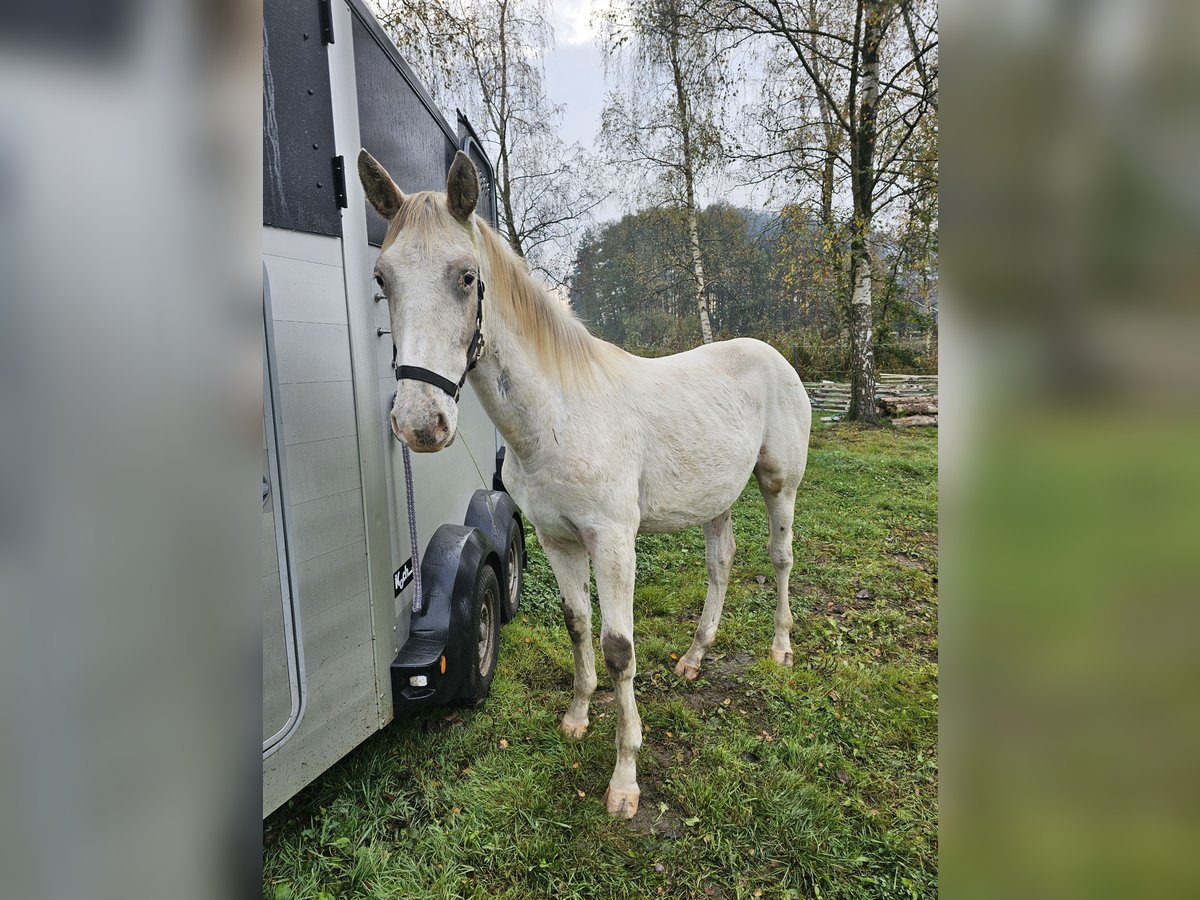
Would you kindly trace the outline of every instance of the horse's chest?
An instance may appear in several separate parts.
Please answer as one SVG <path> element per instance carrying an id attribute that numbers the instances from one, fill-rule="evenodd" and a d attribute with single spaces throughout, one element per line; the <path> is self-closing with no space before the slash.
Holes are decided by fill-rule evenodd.
<path id="1" fill-rule="evenodd" d="M 579 538 L 578 528 L 582 521 L 592 518 L 607 508 L 619 506 L 614 480 L 589 477 L 590 469 L 578 470 L 558 464 L 546 464 L 531 468 L 514 459 L 511 474 L 506 461 L 504 477 L 506 487 L 526 517 L 539 531 L 556 538 L 566 540 Z"/>

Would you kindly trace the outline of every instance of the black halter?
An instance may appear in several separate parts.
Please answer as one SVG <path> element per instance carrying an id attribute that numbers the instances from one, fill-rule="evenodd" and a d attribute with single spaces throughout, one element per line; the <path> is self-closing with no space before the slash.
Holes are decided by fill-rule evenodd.
<path id="1" fill-rule="evenodd" d="M 395 366 L 396 347 L 393 339 L 393 365 L 397 382 L 405 379 L 422 381 L 439 388 L 448 394 L 457 402 L 463 385 L 469 372 L 473 370 L 476 365 L 483 341 L 482 336 L 482 308 L 485 290 L 484 282 L 477 275 L 477 309 L 475 327 L 467 352 L 467 363 L 466 368 L 457 384 L 449 379 L 423 367 L 403 365 Z"/>

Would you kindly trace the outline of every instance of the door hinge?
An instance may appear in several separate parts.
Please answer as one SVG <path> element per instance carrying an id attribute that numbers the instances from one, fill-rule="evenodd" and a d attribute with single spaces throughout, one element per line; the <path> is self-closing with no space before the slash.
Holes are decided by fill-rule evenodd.
<path id="1" fill-rule="evenodd" d="M 340 155 L 332 158 L 331 162 L 332 166 L 334 199 L 335 203 L 338 208 L 346 208 L 348 204 L 347 199 L 345 173 L 344 157 Z"/>
<path id="2" fill-rule="evenodd" d="M 318 0 L 322 40 L 323 44 L 327 45 L 334 43 L 333 15 L 331 0 Z"/>

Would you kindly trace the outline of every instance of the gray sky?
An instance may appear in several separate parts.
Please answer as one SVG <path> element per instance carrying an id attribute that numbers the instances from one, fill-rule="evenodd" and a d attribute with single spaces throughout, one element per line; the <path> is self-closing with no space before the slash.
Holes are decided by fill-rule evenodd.
<path id="1" fill-rule="evenodd" d="M 603 64 L 590 21 L 593 10 L 602 4 L 592 0 L 552 0 L 552 20 L 555 32 L 555 47 L 547 54 L 545 62 L 548 92 L 554 102 L 566 105 L 559 135 L 569 143 L 577 142 L 588 148 L 594 148 L 604 96 Z"/>
<path id="2" fill-rule="evenodd" d="M 552 102 L 566 106 L 558 133 L 568 144 L 577 142 L 586 148 L 595 151 L 605 90 L 603 61 L 595 40 L 596 33 L 591 23 L 595 10 L 608 6 L 607 0 L 551 0 L 551 21 L 554 27 L 555 45 L 545 56 L 546 87 Z M 702 185 L 699 199 L 704 206 L 720 199 L 751 208 L 761 206 L 763 191 L 737 187 L 730 177 L 715 183 Z M 615 198 L 596 210 L 595 219 L 602 220 L 616 218 L 626 211 Z"/>

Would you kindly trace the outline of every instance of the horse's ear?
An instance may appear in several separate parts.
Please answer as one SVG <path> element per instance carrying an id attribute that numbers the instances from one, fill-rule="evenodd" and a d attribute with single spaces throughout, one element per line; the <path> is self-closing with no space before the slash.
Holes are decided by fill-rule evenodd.
<path id="1" fill-rule="evenodd" d="M 449 209 L 453 216 L 465 225 L 474 211 L 479 198 L 480 186 L 478 175 L 475 167 L 466 154 L 459 150 L 456 154 L 448 173 L 446 190 Z"/>
<path id="2" fill-rule="evenodd" d="M 389 220 L 396 215 L 404 198 L 402 193 L 383 166 L 363 148 L 358 156 L 358 168 L 360 179 L 367 199 L 382 217 Z"/>

